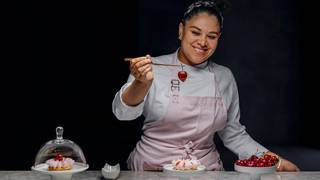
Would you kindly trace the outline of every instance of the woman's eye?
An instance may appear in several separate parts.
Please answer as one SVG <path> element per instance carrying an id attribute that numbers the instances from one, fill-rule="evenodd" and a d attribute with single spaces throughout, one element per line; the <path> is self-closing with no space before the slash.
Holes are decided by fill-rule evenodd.
<path id="1" fill-rule="evenodd" d="M 216 39 L 216 36 L 208 36 L 208 38 L 212 39 Z"/>
<path id="2" fill-rule="evenodd" d="M 198 35 L 196 36 L 200 35 L 200 33 L 195 31 L 192 31 L 193 36 L 194 35 Z"/>

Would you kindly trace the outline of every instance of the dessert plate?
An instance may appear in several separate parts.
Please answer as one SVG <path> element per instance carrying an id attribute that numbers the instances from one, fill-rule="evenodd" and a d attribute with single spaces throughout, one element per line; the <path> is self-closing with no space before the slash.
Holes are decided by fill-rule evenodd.
<path id="1" fill-rule="evenodd" d="M 76 173 L 84 171 L 88 169 L 90 165 L 81 163 L 76 163 L 74 164 L 72 169 L 71 170 L 53 171 L 49 171 L 48 169 L 48 165 L 44 163 L 36 166 L 32 166 L 31 170 L 36 171 L 44 174 L 51 175 L 51 179 L 54 180 L 70 180 L 73 174 Z"/>
<path id="2" fill-rule="evenodd" d="M 206 169 L 204 165 L 199 165 L 197 169 L 198 170 L 177 170 L 173 169 L 173 168 L 172 164 L 167 164 L 163 166 L 163 172 L 167 174 L 176 175 L 186 176 L 196 174 L 204 173 Z"/>

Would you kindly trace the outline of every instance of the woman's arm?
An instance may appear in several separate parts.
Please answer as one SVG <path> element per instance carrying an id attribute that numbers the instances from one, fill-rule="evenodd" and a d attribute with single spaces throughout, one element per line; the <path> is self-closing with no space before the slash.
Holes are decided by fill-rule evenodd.
<path id="1" fill-rule="evenodd" d="M 143 101 L 149 90 L 151 85 L 151 83 L 143 83 L 137 80 L 134 80 L 130 86 L 124 91 L 122 95 L 122 99 L 125 104 L 129 106 L 135 106 L 139 104 Z"/>
<path id="2" fill-rule="evenodd" d="M 128 82 L 124 85 L 122 87 L 116 94 L 112 103 L 112 109 L 115 116 L 120 120 L 134 120 L 142 114 L 145 100 L 149 90 L 152 84 L 153 78 L 150 56 L 135 58 L 130 61 L 130 69 L 131 73 L 129 77 Z"/>
<path id="3" fill-rule="evenodd" d="M 222 79 L 220 85 L 224 86 L 221 87 L 222 91 L 225 101 L 229 105 L 227 110 L 228 116 L 227 124 L 225 128 L 218 133 L 225 145 L 227 147 L 238 155 L 239 157 L 243 155 L 247 155 L 249 156 L 254 154 L 258 151 L 259 152 L 267 152 L 265 153 L 279 157 L 279 162 L 277 166 L 277 171 L 299 171 L 299 169 L 296 165 L 289 161 L 268 150 L 253 139 L 249 135 L 245 130 L 244 126 L 240 124 L 240 119 L 239 98 L 236 83 L 231 72 L 225 73 L 223 77 L 230 77 Z"/>
<path id="4" fill-rule="evenodd" d="M 218 80 L 222 98 L 226 106 L 227 110 L 227 122 L 225 128 L 219 131 L 218 130 L 218 134 L 221 139 L 226 147 L 236 154 L 239 158 L 242 157 L 249 157 L 257 152 L 264 152 L 269 151 L 253 139 L 246 131 L 244 126 L 240 123 L 240 115 L 239 98 L 237 86 L 233 75 L 231 71 L 226 67 L 216 66 L 217 67 L 215 71 L 216 76 Z"/>

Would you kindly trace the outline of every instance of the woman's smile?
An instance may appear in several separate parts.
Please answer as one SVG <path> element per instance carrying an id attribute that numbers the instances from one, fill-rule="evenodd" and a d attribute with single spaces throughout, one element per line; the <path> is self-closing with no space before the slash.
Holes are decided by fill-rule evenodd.
<path id="1" fill-rule="evenodd" d="M 192 46 L 194 50 L 196 55 L 201 56 L 206 55 L 208 48 L 204 48 L 197 46 Z"/>

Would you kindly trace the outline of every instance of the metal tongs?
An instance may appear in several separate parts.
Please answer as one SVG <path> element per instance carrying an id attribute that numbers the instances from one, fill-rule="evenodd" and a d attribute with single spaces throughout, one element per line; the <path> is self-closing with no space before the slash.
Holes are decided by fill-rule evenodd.
<path id="1" fill-rule="evenodd" d="M 170 64 L 156 63 L 152 62 L 153 65 L 164 66 L 173 66 L 178 67 L 176 66 L 180 66 L 182 65 L 174 64 Z M 134 58 L 124 58 L 125 61 L 130 61 Z"/>

